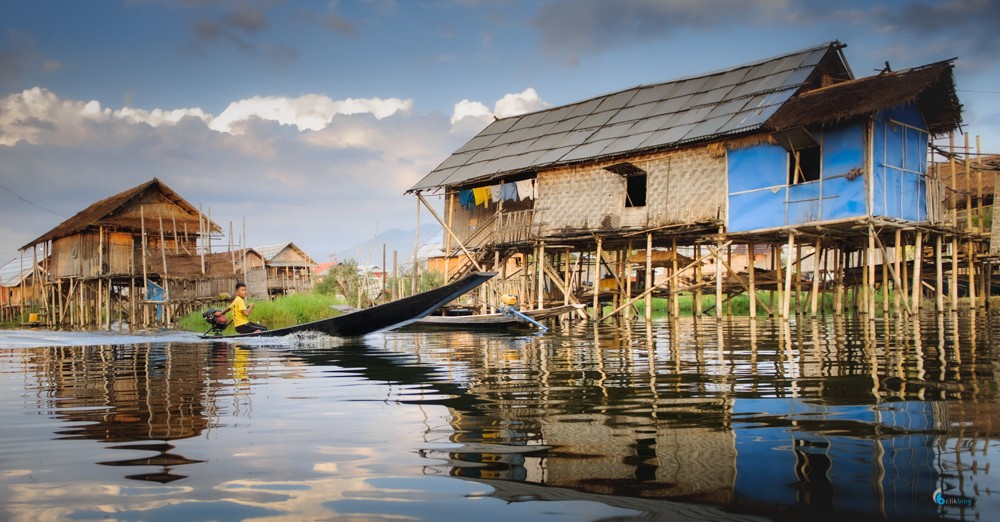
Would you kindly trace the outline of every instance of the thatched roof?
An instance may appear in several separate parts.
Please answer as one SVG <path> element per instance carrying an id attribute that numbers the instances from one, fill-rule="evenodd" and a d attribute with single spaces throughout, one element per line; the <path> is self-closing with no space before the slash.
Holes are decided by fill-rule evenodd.
<path id="1" fill-rule="evenodd" d="M 782 130 L 794 127 L 832 123 L 872 114 L 878 111 L 912 103 L 918 106 L 932 135 L 940 135 L 957 128 L 961 123 L 961 105 L 957 97 L 953 75 L 953 59 L 915 68 L 893 72 L 884 72 L 874 76 L 857 79 L 802 93 L 788 100 L 767 120 L 767 126 L 774 130 Z"/>
<path id="2" fill-rule="evenodd" d="M 236 250 L 231 252 L 223 252 L 204 255 L 205 269 L 204 276 L 209 278 L 241 275 L 241 263 L 244 250 Z M 201 255 L 175 254 L 169 253 L 165 255 L 169 278 L 197 278 L 201 276 Z M 148 260 L 151 270 L 162 275 L 162 258 L 155 254 Z M 260 255 L 251 249 L 246 250 L 248 255 Z"/>
<path id="3" fill-rule="evenodd" d="M 180 227 L 186 222 L 193 226 L 188 226 L 191 233 L 198 231 L 199 211 L 156 177 L 152 180 L 92 204 L 36 239 L 23 246 L 21 250 L 52 240 L 78 233 L 90 227 L 109 226 L 124 230 L 139 231 L 142 225 L 140 218 L 116 215 L 116 212 L 130 203 L 149 196 L 152 192 L 156 192 L 183 210 L 188 217 L 177 221 Z M 154 216 L 145 216 L 147 230 L 160 230 Z M 221 232 L 222 228 L 213 222 L 208 222 L 212 232 Z"/>
<path id="4" fill-rule="evenodd" d="M 790 98 L 801 90 L 816 88 L 829 82 L 850 80 L 854 77 L 839 51 L 844 46 L 837 41 L 726 70 L 659 84 L 639 86 L 576 103 L 527 114 L 496 120 L 407 191 L 414 192 L 447 186 L 470 186 L 504 178 L 508 180 L 526 176 L 539 169 L 618 157 L 672 148 L 688 144 L 744 134 L 762 128 L 767 120 Z"/>

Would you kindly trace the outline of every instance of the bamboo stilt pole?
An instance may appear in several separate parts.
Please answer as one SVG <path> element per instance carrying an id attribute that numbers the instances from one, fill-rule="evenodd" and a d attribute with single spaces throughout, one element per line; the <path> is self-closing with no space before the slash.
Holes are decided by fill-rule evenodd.
<path id="1" fill-rule="evenodd" d="M 537 277 L 537 309 L 544 309 L 544 273 L 543 268 L 545 252 L 545 248 L 544 241 L 539 242 L 538 251 L 538 255 L 536 259 Z"/>
<path id="2" fill-rule="evenodd" d="M 715 312 L 716 318 L 721 318 L 723 301 L 722 294 L 722 265 L 719 253 L 722 249 L 722 241 L 721 236 L 723 231 L 720 228 L 715 258 L 715 273 L 716 293 Z M 677 274 L 675 274 L 670 277 L 673 277 Z"/>
<path id="3" fill-rule="evenodd" d="M 935 307 L 937 313 L 944 313 L 943 276 L 943 264 L 942 259 L 943 255 L 942 248 L 943 250 L 942 237 L 940 234 L 935 234 L 935 255 L 936 275 L 935 298 Z"/>
<path id="4" fill-rule="evenodd" d="M 902 248 L 902 232 L 898 228 L 895 232 L 895 246 L 893 252 L 893 264 L 895 271 L 895 275 L 900 274 L 900 269 L 901 265 L 900 260 Z M 904 294 L 902 287 L 901 282 L 906 280 L 905 276 L 895 278 L 895 286 L 893 294 L 893 305 L 895 314 L 899 315 L 901 307 L 901 300 Z"/>
<path id="5" fill-rule="evenodd" d="M 756 264 L 755 247 L 753 243 L 749 243 L 747 246 L 748 254 L 748 267 L 749 291 L 750 295 L 749 304 L 749 314 L 751 318 L 755 318 L 757 314 L 757 303 L 756 278 L 755 274 Z"/>
<path id="6" fill-rule="evenodd" d="M 792 266 L 793 262 L 792 258 L 795 248 L 794 233 L 790 231 L 789 233 L 788 248 L 788 258 L 786 268 L 784 287 L 784 298 L 782 304 L 781 318 L 787 320 L 790 318 L 790 310 L 792 275 Z"/>
<path id="7" fill-rule="evenodd" d="M 142 259 L 143 281 L 143 286 L 141 291 L 142 299 L 142 306 L 144 319 L 143 322 L 143 326 L 148 326 L 147 314 L 146 310 L 148 308 L 145 303 L 147 294 L 148 280 L 148 276 L 146 262 L 146 248 L 147 242 L 146 231 L 144 223 L 144 206 L 140 206 L 141 228 L 141 249 Z"/>
<path id="8" fill-rule="evenodd" d="M 596 255 L 594 261 L 593 286 L 593 317 L 595 322 L 598 321 L 601 316 L 601 312 L 599 304 L 600 279 L 600 272 L 602 253 L 602 237 L 597 237 L 596 244 Z"/>
<path id="9" fill-rule="evenodd" d="M 876 278 L 875 255 L 876 253 L 875 243 L 876 239 L 874 230 L 869 227 L 868 236 L 868 243 L 867 254 L 865 258 L 867 263 L 867 268 L 866 272 L 868 276 L 866 290 L 866 304 L 870 320 L 874 319 L 876 312 L 876 294 L 875 290 Z"/>
<path id="10" fill-rule="evenodd" d="M 975 270 L 976 272 L 975 253 L 975 246 L 973 241 L 971 238 L 967 243 L 968 267 L 969 291 L 969 295 L 970 309 L 975 310 L 978 306 Z"/>
<path id="11" fill-rule="evenodd" d="M 957 236 L 953 236 L 951 243 L 951 274 L 949 288 L 949 305 L 951 310 L 953 311 L 957 310 L 958 296 L 958 290 L 959 254 L 959 242 Z"/>
<path id="12" fill-rule="evenodd" d="M 651 232 L 648 232 L 646 239 L 646 261 L 645 266 L 646 270 L 645 275 L 645 318 L 648 325 L 652 316 L 652 298 L 651 293 L 653 286 L 652 261 L 651 262 L 653 236 Z"/>
<path id="13" fill-rule="evenodd" d="M 679 311 L 680 305 L 679 292 L 670 292 L 671 313 L 672 317 L 677 318 L 679 317 Z M 672 250 L 673 252 L 671 270 L 672 268 L 672 274 L 678 274 L 678 259 L 677 242 L 676 237 L 672 239 Z"/>
<path id="14" fill-rule="evenodd" d="M 703 313 L 703 294 L 701 286 L 697 286 L 694 291 L 694 304 L 693 315 L 696 317 L 701 317 Z M 695 275 L 695 279 L 698 284 L 702 281 L 702 265 L 699 263 L 694 266 Z M 701 244 L 695 244 L 695 257 L 697 258 L 701 257 Z"/>
<path id="15" fill-rule="evenodd" d="M 818 237 L 815 244 L 815 248 L 812 287 L 811 294 L 810 313 L 811 317 L 816 317 L 818 310 L 818 305 L 820 282 L 820 253 L 822 250 L 822 239 Z"/>
<path id="16" fill-rule="evenodd" d="M 912 296 L 912 308 L 914 315 L 919 313 L 921 299 L 920 298 L 922 290 L 921 285 L 922 251 L 923 253 L 922 238 L 922 231 L 917 231 L 915 239 L 914 265 L 912 282 L 911 286 Z"/>
<path id="17" fill-rule="evenodd" d="M 626 299 L 631 299 L 632 289 L 631 267 L 629 263 L 629 259 L 632 253 L 632 239 L 628 239 L 624 260 L 624 265 L 623 270 L 625 282 L 625 291 Z M 631 321 L 631 314 L 632 310 L 630 306 L 624 309 L 624 314 L 626 321 Z"/>

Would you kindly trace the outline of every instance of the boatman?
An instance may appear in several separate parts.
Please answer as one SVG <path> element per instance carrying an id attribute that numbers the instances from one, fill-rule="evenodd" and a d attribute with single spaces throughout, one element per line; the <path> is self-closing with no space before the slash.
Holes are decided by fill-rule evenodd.
<path id="1" fill-rule="evenodd" d="M 260 324 L 252 322 L 249 319 L 255 305 L 254 303 L 247 305 L 245 300 L 247 295 L 247 285 L 242 282 L 238 282 L 235 289 L 236 296 L 228 307 L 223 310 L 215 312 L 218 314 L 224 314 L 233 309 L 234 315 L 233 322 L 236 332 L 241 334 L 256 333 L 266 331 L 266 327 Z"/>

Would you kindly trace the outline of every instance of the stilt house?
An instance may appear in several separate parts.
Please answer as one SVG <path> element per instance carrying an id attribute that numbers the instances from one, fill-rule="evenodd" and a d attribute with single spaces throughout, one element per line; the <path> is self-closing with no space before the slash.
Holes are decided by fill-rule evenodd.
<path id="1" fill-rule="evenodd" d="M 269 295 L 283 295 L 311 291 L 313 286 L 312 269 L 317 263 L 301 249 L 291 242 L 257 247 L 253 249 L 261 254 L 264 260 L 266 272 L 266 287 Z"/>
<path id="2" fill-rule="evenodd" d="M 445 228 L 448 252 L 472 254 L 471 262 L 448 276 L 486 265 L 501 267 L 504 258 L 520 255 L 532 259 L 533 267 L 520 273 L 539 308 L 549 300 L 573 301 L 592 297 L 595 311 L 599 301 L 625 302 L 637 294 L 694 292 L 700 304 L 702 290 L 716 286 L 716 300 L 765 288 L 778 292 L 779 307 L 764 305 L 773 314 L 787 308 L 790 299 L 780 300 L 809 279 L 802 272 L 802 261 L 811 257 L 816 268 L 844 280 L 846 285 L 863 284 L 864 309 L 873 304 L 877 265 L 887 279 L 894 263 L 933 260 L 934 251 L 925 252 L 923 240 L 939 239 L 981 245 L 943 211 L 944 190 L 936 174 L 927 170 L 930 138 L 949 134 L 961 124 L 961 107 L 955 91 L 952 59 L 895 72 L 889 68 L 873 76 L 856 79 L 842 51 L 846 46 L 837 41 L 721 71 L 653 85 L 642 85 L 575 103 L 494 121 L 410 189 L 429 208 L 423 194 L 444 195 L 445 216 L 437 218 Z M 772 248 L 771 265 L 740 273 L 726 261 L 734 243 L 757 253 L 762 244 Z M 673 253 L 667 281 L 655 288 L 649 270 L 655 248 Z M 646 280 L 630 285 L 635 250 L 645 250 Z M 706 259 L 717 260 L 710 274 L 694 274 L 692 288 L 673 275 L 700 270 Z M 591 281 L 611 278 L 615 295 L 598 296 Z M 904 286 L 921 292 L 919 263 L 905 275 L 918 274 Z M 903 269 L 896 267 L 893 284 L 903 291 Z M 696 260 L 682 267 L 678 249 Z"/>
<path id="3" fill-rule="evenodd" d="M 55 325 L 98 326 L 120 321 L 131 326 L 172 322 L 172 318 L 218 298 L 222 292 L 232 292 L 236 276 L 231 254 L 210 254 L 210 237 L 222 229 L 160 180 L 154 179 L 95 203 L 22 247 L 21 252 L 38 259 L 39 249 L 46 268 L 43 301 L 50 322 Z"/>

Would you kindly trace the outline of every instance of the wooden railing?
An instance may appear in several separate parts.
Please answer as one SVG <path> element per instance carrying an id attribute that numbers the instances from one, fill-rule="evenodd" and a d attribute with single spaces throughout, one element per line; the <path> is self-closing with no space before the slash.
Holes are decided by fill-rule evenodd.
<path id="1" fill-rule="evenodd" d="M 533 222 L 534 208 L 525 210 L 499 213 L 494 220 L 494 231 L 492 244 L 504 244 L 534 239 L 537 235 Z"/>

